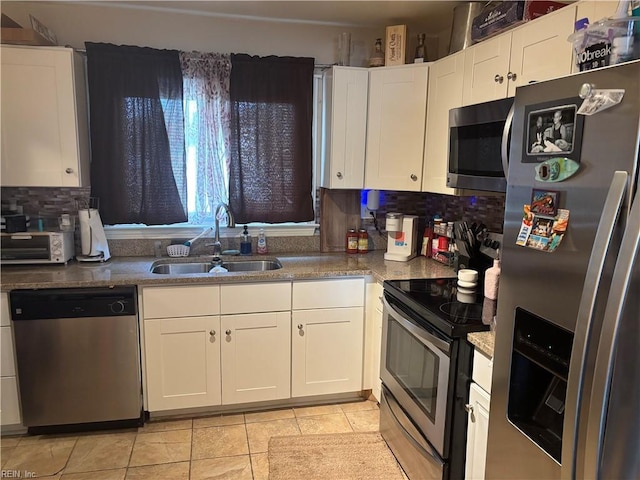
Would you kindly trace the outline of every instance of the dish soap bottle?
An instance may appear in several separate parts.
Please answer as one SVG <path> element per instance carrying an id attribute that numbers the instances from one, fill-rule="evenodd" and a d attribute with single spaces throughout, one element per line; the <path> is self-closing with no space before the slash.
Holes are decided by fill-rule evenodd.
<path id="1" fill-rule="evenodd" d="M 268 252 L 266 238 L 265 234 L 264 229 L 260 229 L 259 231 L 257 243 L 257 253 L 260 254 L 267 254 Z"/>
<path id="2" fill-rule="evenodd" d="M 248 227 L 246 224 L 242 233 L 242 238 L 240 244 L 240 255 L 251 255 L 252 249 L 251 237 L 248 231 Z"/>
<path id="3" fill-rule="evenodd" d="M 493 266 L 486 270 L 485 274 L 484 283 L 484 296 L 491 300 L 497 300 L 498 295 L 499 283 L 499 278 L 501 270 L 500 263 L 500 259 L 494 259 Z"/>

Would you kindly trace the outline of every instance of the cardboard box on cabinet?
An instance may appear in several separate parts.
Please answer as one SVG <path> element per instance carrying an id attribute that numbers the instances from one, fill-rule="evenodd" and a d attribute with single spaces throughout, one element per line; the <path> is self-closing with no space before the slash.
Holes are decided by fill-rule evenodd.
<path id="1" fill-rule="evenodd" d="M 490 9 L 484 11 L 479 15 L 475 17 L 472 23 L 472 41 L 475 43 L 493 36 L 515 27 L 525 22 L 529 21 L 566 6 L 565 3 L 550 1 L 539 1 L 527 0 L 525 1 L 505 1 Z"/>

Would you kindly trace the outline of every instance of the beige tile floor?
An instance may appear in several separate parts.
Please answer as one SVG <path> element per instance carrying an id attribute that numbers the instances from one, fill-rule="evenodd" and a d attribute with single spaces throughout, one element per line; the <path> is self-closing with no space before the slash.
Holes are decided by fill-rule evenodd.
<path id="1" fill-rule="evenodd" d="M 378 431 L 379 409 L 374 401 L 362 401 L 352 403 L 296 408 L 291 408 L 244 414 L 219 415 L 189 419 L 153 421 L 138 429 L 113 432 L 84 433 L 75 435 L 54 435 L 2 437 L 0 458 L 3 473 L 17 471 L 25 478 L 30 471 L 35 478 L 53 480 L 200 480 L 211 479 L 240 480 L 267 480 L 269 470 L 267 454 L 268 443 L 271 436 L 286 435 Z"/>

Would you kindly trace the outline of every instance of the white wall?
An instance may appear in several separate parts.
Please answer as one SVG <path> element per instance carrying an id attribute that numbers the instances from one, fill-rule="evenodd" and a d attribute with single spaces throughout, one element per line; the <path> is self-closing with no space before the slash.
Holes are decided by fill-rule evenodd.
<path id="1" fill-rule="evenodd" d="M 84 41 L 100 42 L 208 52 L 246 53 L 256 55 L 282 55 L 314 57 L 317 63 L 335 63 L 337 59 L 337 37 L 340 32 L 347 31 L 352 34 L 352 66 L 365 66 L 374 44 L 376 37 L 384 37 L 384 29 L 329 26 L 206 16 L 183 13 L 122 8 L 114 1 L 112 5 L 80 3 L 6 2 L 1 3 L 1 10 L 24 27 L 29 27 L 30 13 L 56 33 L 59 45 L 69 45 L 76 48 L 84 48 Z"/>

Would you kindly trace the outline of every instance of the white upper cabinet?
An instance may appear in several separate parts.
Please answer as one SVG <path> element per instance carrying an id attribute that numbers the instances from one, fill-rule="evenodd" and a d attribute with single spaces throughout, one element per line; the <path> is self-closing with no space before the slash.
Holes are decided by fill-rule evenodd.
<path id="1" fill-rule="evenodd" d="M 84 60 L 70 48 L 48 47 L 20 47 L 3 45 L 1 49 L 1 89 L 2 93 L 1 126 L 2 159 L 1 172 L 2 186 L 17 186 L 75 187 L 89 185 L 89 141 Z"/>
<path id="2" fill-rule="evenodd" d="M 362 189 L 364 184 L 365 151 L 367 114 L 368 70 L 364 68 L 342 67 L 333 67 L 332 71 L 326 74 L 324 79 L 323 96 L 324 107 L 323 114 L 325 144 L 322 168 L 321 186 L 325 188 L 344 189 Z"/>
<path id="3" fill-rule="evenodd" d="M 367 127 L 365 182 L 365 188 L 393 190 L 420 191 L 423 162 L 429 64 L 413 64 L 394 67 L 371 69 L 369 73 L 369 109 Z"/>
<path id="4" fill-rule="evenodd" d="M 463 91 L 463 104 L 467 105 L 489 101 L 515 95 L 515 88 L 532 82 L 546 80 L 570 74 L 572 70 L 572 47 L 566 38 L 573 32 L 576 15 L 576 6 L 569 6 L 525 24 L 511 31 L 481 42 L 465 50 L 465 75 Z"/>
<path id="5" fill-rule="evenodd" d="M 572 55 L 573 49 L 572 44 L 566 40 L 573 33 L 577 7 L 569 6 L 547 16 L 537 19 L 535 24 L 527 25 L 514 31 L 512 36 L 510 69 L 507 75 L 511 74 L 508 84 L 508 96 L 515 96 L 516 87 L 534 82 L 546 80 L 570 74 L 572 70 L 573 59 Z"/>
<path id="6" fill-rule="evenodd" d="M 464 69 L 463 104 L 468 105 L 507 97 L 507 78 L 511 48 L 511 32 L 481 42 L 465 50 Z"/>
<path id="7" fill-rule="evenodd" d="M 448 122 L 450 109 L 460 107 L 462 103 L 464 72 L 464 52 L 459 52 L 449 56 L 447 56 L 431 65 L 429 75 L 429 98 L 427 108 L 427 117 L 425 141 L 425 151 L 423 171 L 422 190 L 426 192 L 445 194 L 455 194 L 457 190 L 446 186 L 446 179 L 448 170 L 449 130 Z"/>

